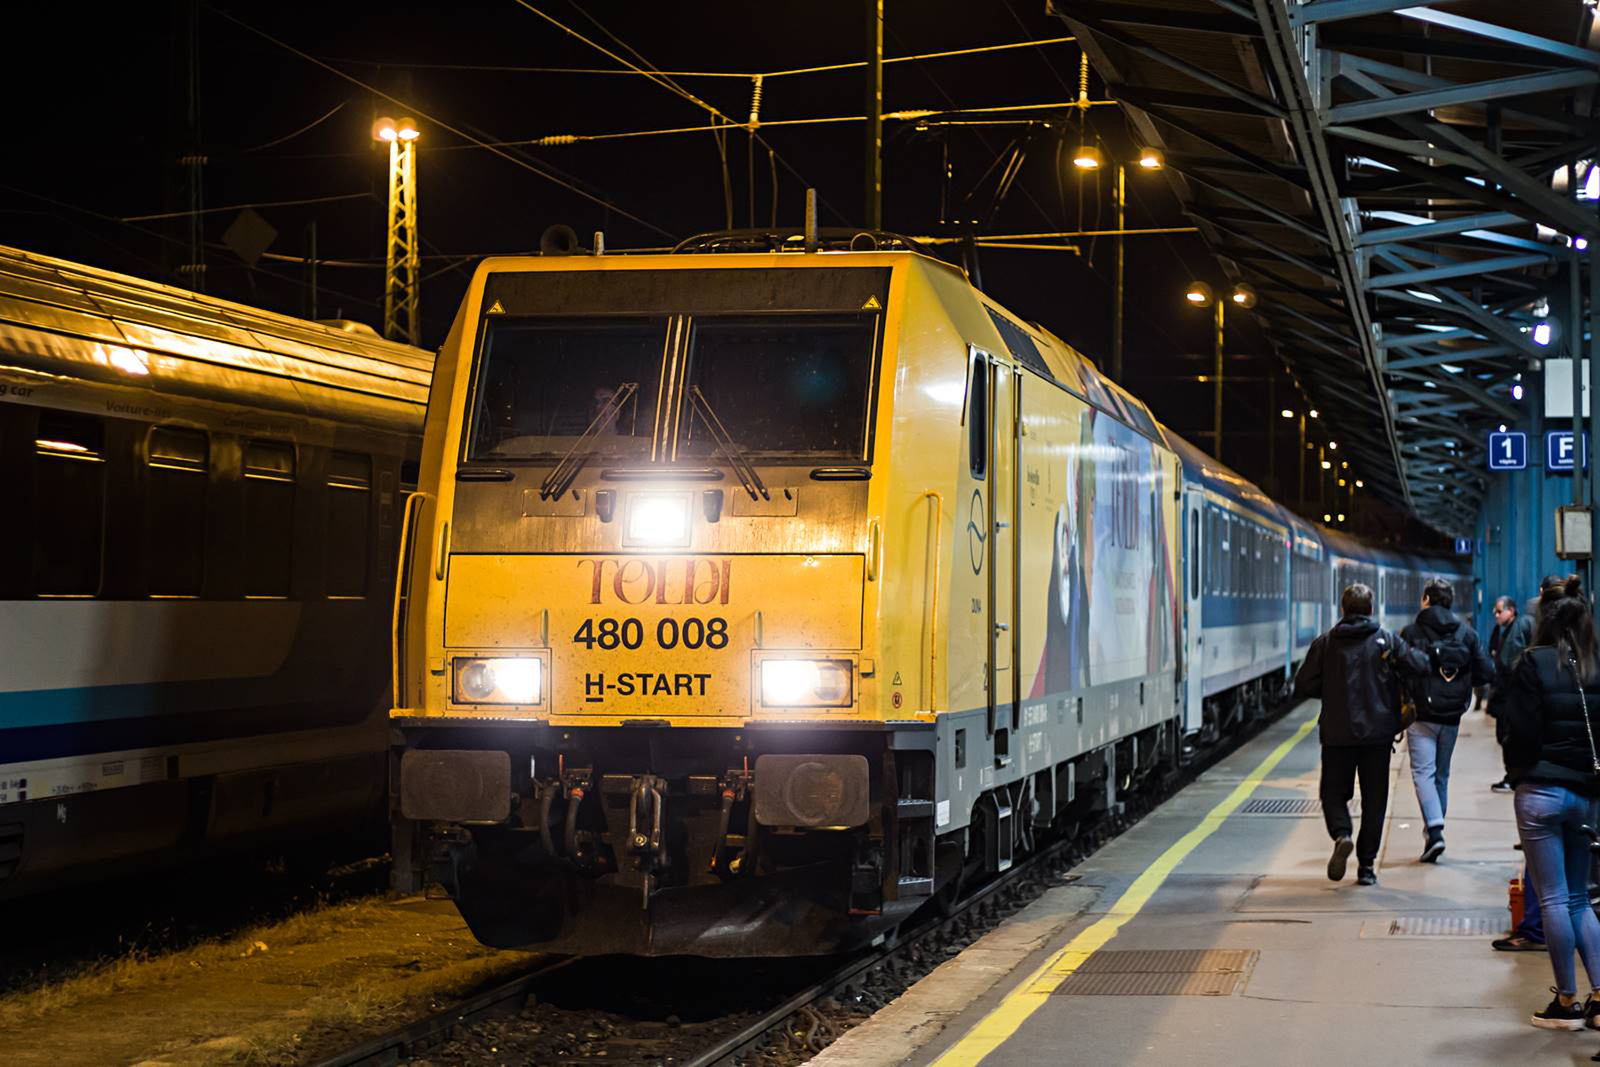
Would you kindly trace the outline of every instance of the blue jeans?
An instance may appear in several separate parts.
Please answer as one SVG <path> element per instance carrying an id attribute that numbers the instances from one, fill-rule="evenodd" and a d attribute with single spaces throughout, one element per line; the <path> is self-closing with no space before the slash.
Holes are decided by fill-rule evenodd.
<path id="1" fill-rule="evenodd" d="M 1582 827 L 1597 825 L 1597 802 L 1562 786 L 1545 783 L 1526 783 L 1516 787 L 1515 807 L 1518 829 L 1529 870 L 1540 899 L 1546 946 L 1552 961 L 1559 993 L 1577 995 L 1573 951 L 1582 958 L 1592 988 L 1600 988 L 1600 923 L 1588 901 L 1589 839 Z"/>
<path id="2" fill-rule="evenodd" d="M 1406 735 L 1413 781 L 1426 828 L 1443 827 L 1447 808 L 1447 789 L 1451 761 L 1459 730 L 1459 725 L 1425 722 L 1415 722 L 1409 728 Z"/>

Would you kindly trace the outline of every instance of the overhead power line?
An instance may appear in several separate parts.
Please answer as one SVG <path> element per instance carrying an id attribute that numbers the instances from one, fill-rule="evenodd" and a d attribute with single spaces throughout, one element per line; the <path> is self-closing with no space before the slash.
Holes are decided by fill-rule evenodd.
<path id="1" fill-rule="evenodd" d="M 126 217 L 117 220 L 125 223 L 135 223 L 231 212 L 248 209 L 299 206 L 337 202 L 358 199 L 375 199 L 370 191 L 321 197 L 267 202 L 258 202 L 205 208 L 191 211 L 181 211 Z"/>
<path id="2" fill-rule="evenodd" d="M 209 7 L 214 13 L 266 41 L 374 95 L 405 109 L 409 113 L 453 134 L 464 141 L 471 142 L 510 162 L 570 191 L 586 200 L 669 238 L 673 236 L 671 232 L 548 172 L 529 161 L 479 139 L 443 119 L 374 86 L 281 40 L 221 9 Z"/>
<path id="3" fill-rule="evenodd" d="M 718 78 L 748 81 L 758 77 L 766 79 L 788 76 L 835 72 L 863 68 L 865 60 L 766 72 L 742 72 L 694 70 L 645 72 L 631 67 L 615 68 L 555 67 L 506 64 L 435 63 L 416 62 L 404 63 L 345 57 L 326 57 L 333 61 L 377 67 L 400 67 L 410 69 L 506 73 L 617 76 L 648 76 L 652 73 L 668 78 Z M 884 65 L 924 60 L 960 57 L 1074 42 L 1076 37 L 1065 36 L 885 58 Z"/>

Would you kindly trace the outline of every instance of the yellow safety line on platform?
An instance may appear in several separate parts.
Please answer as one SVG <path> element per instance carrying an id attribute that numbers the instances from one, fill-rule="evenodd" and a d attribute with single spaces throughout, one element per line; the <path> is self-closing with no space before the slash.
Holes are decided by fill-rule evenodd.
<path id="1" fill-rule="evenodd" d="M 1224 823 L 1298 743 L 1316 726 L 1317 716 L 1313 715 L 1268 755 L 1233 791 L 1206 814 L 1201 821 L 1146 868 L 1103 917 L 1075 936 L 1067 945 L 1049 958 L 974 1027 L 933 1063 L 933 1067 L 974 1067 L 1011 1037 L 1065 979 L 1075 972 L 1087 958 L 1111 940 L 1124 924 L 1136 916 L 1182 860 Z"/>

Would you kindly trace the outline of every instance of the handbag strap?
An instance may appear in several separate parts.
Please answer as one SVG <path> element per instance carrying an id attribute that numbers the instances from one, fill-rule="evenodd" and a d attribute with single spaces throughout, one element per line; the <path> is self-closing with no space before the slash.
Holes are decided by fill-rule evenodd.
<path id="1" fill-rule="evenodd" d="M 1567 663 L 1572 670 L 1580 701 L 1594 772 L 1600 775 L 1600 752 L 1597 752 L 1595 740 L 1589 715 L 1583 682 L 1576 657 L 1569 652 Z"/>

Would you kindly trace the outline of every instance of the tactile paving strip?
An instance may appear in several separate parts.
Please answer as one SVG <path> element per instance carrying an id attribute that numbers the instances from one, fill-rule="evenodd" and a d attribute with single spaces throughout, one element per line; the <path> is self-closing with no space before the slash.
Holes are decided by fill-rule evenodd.
<path id="1" fill-rule="evenodd" d="M 1097 951 L 1053 991 L 1053 995 L 1194 995 L 1227 996 L 1232 994 L 1258 956 L 1257 949 L 1212 949 L 1208 950 L 1167 950 Z"/>
<path id="2" fill-rule="evenodd" d="M 1288 798 L 1255 798 L 1245 802 L 1237 811 L 1241 814 L 1279 815 L 1308 815 L 1321 814 L 1322 808 L 1320 799 Z M 1349 809 L 1352 816 L 1360 815 L 1360 800 L 1357 796 L 1349 803 Z"/>
<path id="3" fill-rule="evenodd" d="M 1433 915 L 1429 916 L 1403 916 L 1384 921 L 1369 921 L 1362 924 L 1360 936 L 1364 938 L 1387 937 L 1414 938 L 1465 937 L 1502 936 L 1509 925 L 1504 915 Z"/>

